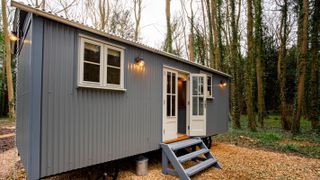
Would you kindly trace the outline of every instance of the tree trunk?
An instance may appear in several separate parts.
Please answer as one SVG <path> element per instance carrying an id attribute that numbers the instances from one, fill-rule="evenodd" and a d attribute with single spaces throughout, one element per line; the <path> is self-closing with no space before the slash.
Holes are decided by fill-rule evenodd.
<path id="1" fill-rule="evenodd" d="M 207 54 L 208 50 L 207 35 L 206 15 L 205 12 L 204 2 L 206 0 L 201 0 L 201 6 L 202 14 L 203 22 L 204 36 L 203 34 L 204 38 L 204 50 L 205 54 L 204 52 L 205 58 L 204 56 L 205 61 L 205 65 L 208 66 L 208 52 Z"/>
<path id="2" fill-rule="evenodd" d="M 142 6 L 141 8 L 142 2 L 142 0 L 134 0 L 134 10 L 135 22 L 135 26 L 134 41 L 138 41 L 139 37 L 139 31 L 141 18 L 141 14 Z"/>
<path id="3" fill-rule="evenodd" d="M 216 4 L 215 0 L 211 0 L 211 22 L 214 40 L 214 63 L 215 61 L 214 65 L 215 69 L 219 69 L 220 64 L 219 57 L 219 41 L 218 36 L 217 19 L 217 15 L 216 10 L 217 12 Z"/>
<path id="4" fill-rule="evenodd" d="M 221 32 L 222 30 L 221 25 L 222 27 L 221 14 L 221 2 L 222 4 L 221 0 L 218 0 L 217 9 L 218 14 L 217 15 L 217 30 L 218 34 L 219 46 L 218 45 L 219 49 L 219 56 L 220 64 L 219 68 L 221 68 L 218 70 L 226 71 L 223 68 L 223 57 L 222 53 L 223 55 L 222 46 L 223 48 L 222 43 L 222 37 Z"/>
<path id="5" fill-rule="evenodd" d="M 101 30 L 105 30 L 106 24 L 106 19 L 105 15 L 106 13 L 105 4 L 106 6 L 105 0 L 101 0 L 99 1 L 99 5 L 100 21 L 100 28 Z"/>
<path id="6" fill-rule="evenodd" d="M 15 118 L 15 114 L 14 95 L 13 82 L 12 78 L 11 59 L 11 53 L 10 40 L 9 35 L 8 28 L 7 11 L 6 13 L 7 8 L 6 4 L 6 0 L 2 0 L 2 13 L 3 23 L 4 43 L 4 56 L 5 66 L 7 81 L 8 100 L 9 110 L 9 118 Z"/>
<path id="7" fill-rule="evenodd" d="M 280 35 L 280 45 L 278 58 L 277 69 L 277 78 L 279 83 L 280 93 L 280 113 L 282 129 L 286 130 L 290 130 L 290 122 L 288 118 L 287 117 L 287 112 L 286 91 L 286 47 L 288 32 L 287 15 L 288 17 L 288 4 L 287 0 L 284 0 L 284 4 L 281 8 L 281 12 L 282 14 L 279 33 Z"/>
<path id="8" fill-rule="evenodd" d="M 193 41 L 193 37 L 192 36 L 194 35 L 190 34 L 189 35 L 188 37 L 189 41 L 188 45 L 189 57 L 190 55 L 189 60 L 193 62 L 195 61 L 194 56 Z"/>
<path id="9" fill-rule="evenodd" d="M 299 2 L 300 8 L 299 6 L 298 37 L 298 49 L 297 74 L 297 90 L 295 100 L 295 106 L 293 114 L 292 126 L 291 130 L 293 134 L 295 134 L 299 133 L 300 129 L 300 122 L 303 103 L 304 96 L 306 69 L 308 44 L 308 9 L 309 3 L 308 5 L 308 0 L 300 0 Z"/>
<path id="10" fill-rule="evenodd" d="M 257 87 L 258 107 L 258 120 L 262 128 L 263 126 L 264 128 L 264 106 L 265 108 L 264 101 L 264 91 L 263 78 L 264 74 L 263 69 L 263 64 L 262 39 L 262 13 L 261 0 L 255 0 L 255 36 L 256 56 L 256 69 Z"/>
<path id="11" fill-rule="evenodd" d="M 189 34 L 189 43 L 188 48 L 190 56 L 190 61 L 195 62 L 195 54 L 194 47 L 196 46 L 194 41 L 194 37 L 196 36 L 194 32 L 195 25 L 194 24 L 194 16 L 192 4 L 193 4 L 193 0 L 191 0 L 190 3 L 190 9 L 191 13 L 190 20 L 190 33 L 192 34 Z M 202 61 L 201 60 L 197 58 L 198 63 Z"/>
<path id="12" fill-rule="evenodd" d="M 247 41 L 248 47 L 247 45 L 247 50 L 246 75 L 246 103 L 247 107 L 248 123 L 249 128 L 253 131 L 256 131 L 256 127 L 254 111 L 253 96 L 253 69 L 254 71 L 253 62 L 253 40 L 254 42 L 253 35 L 253 8 L 253 4 L 252 0 L 247 0 Z"/>
<path id="13" fill-rule="evenodd" d="M 311 108 L 310 118 L 312 127 L 314 129 L 318 126 L 319 122 L 319 93 L 319 78 L 318 80 L 319 72 L 319 63 L 318 65 L 319 58 L 319 54 L 318 50 L 319 46 L 319 37 L 318 39 L 319 34 L 320 14 L 320 2 L 319 0 L 315 0 L 314 5 L 314 7 L 312 19 L 312 35 L 311 54 L 312 58 L 311 67 Z"/>
<path id="14" fill-rule="evenodd" d="M 230 0 L 231 16 L 231 40 L 231 49 L 232 75 L 233 77 L 231 85 L 231 97 L 232 111 L 233 127 L 236 128 L 241 128 L 240 119 L 240 99 L 239 76 L 239 62 L 237 54 L 238 54 L 237 50 L 238 50 L 237 46 L 238 42 L 238 38 L 237 29 L 235 21 L 235 0 Z"/>
<path id="15" fill-rule="evenodd" d="M 212 20 L 210 4 L 210 0 L 208 0 L 206 1 L 207 9 L 208 22 L 209 28 L 209 57 L 210 67 L 214 68 L 215 65 L 214 60 L 214 48 L 213 35 L 212 24 Z"/>
<path id="16" fill-rule="evenodd" d="M 164 50 L 170 53 L 173 53 L 172 42 L 172 34 L 170 18 L 171 14 L 170 16 L 170 0 L 166 0 L 166 17 L 167 31 L 165 43 Z"/>

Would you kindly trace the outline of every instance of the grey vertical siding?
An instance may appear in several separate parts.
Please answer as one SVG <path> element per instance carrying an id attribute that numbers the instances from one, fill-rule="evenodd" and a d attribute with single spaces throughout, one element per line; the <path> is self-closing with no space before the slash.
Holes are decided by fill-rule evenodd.
<path id="1" fill-rule="evenodd" d="M 23 163 L 28 173 L 28 179 L 38 179 L 40 176 L 40 141 L 41 135 L 40 133 L 41 129 L 40 125 L 41 115 L 41 98 L 42 84 L 41 86 L 42 78 L 42 42 L 43 38 L 42 33 L 42 19 L 38 17 L 32 17 L 31 20 L 28 28 L 24 29 L 26 34 L 25 39 L 32 43 L 24 43 L 20 52 L 18 60 L 17 96 L 17 121 L 16 126 L 17 130 L 17 147 Z M 29 23 L 28 21 L 24 23 Z"/>
<path id="2" fill-rule="evenodd" d="M 17 69 L 18 71 L 16 83 L 16 144 L 18 149 L 21 156 L 22 163 L 23 163 L 26 169 L 28 169 L 29 147 L 29 137 L 30 129 L 29 124 L 31 120 L 31 98 L 32 94 L 31 81 L 31 70 L 32 72 L 31 63 L 31 44 L 23 44 L 17 59 Z M 26 34 L 25 38 L 31 40 L 32 36 L 32 29 L 31 24 L 28 20 L 27 25 Z"/>
<path id="3" fill-rule="evenodd" d="M 162 136 L 162 73 L 164 65 L 169 66 L 193 73 L 201 73 L 199 68 L 170 59 L 160 55 L 82 31 L 50 20 L 34 17 L 33 20 L 37 21 L 33 35 L 33 45 L 37 50 L 32 50 L 25 46 L 19 57 L 19 62 L 17 100 L 17 142 L 23 161 L 29 161 L 32 156 L 32 163 L 23 163 L 32 166 L 28 168 L 35 174 L 40 170 L 40 177 L 43 177 L 75 169 L 142 153 L 153 150 L 158 149 Z M 124 76 L 126 92 L 85 88 L 76 87 L 77 69 L 78 37 L 79 33 L 88 35 L 125 47 L 125 63 Z M 207 128 L 207 134 L 210 135 L 225 131 L 227 126 L 228 96 L 228 90 L 220 90 L 214 87 L 214 100 L 208 101 L 207 112 L 208 117 Z M 144 56 L 145 66 L 142 70 L 133 68 L 134 59 L 138 56 Z M 213 74 L 214 83 L 218 84 L 222 76 Z M 43 29 L 43 42 L 38 38 L 42 38 L 42 27 Z M 39 98 L 39 91 L 43 92 Z M 42 57 L 42 62 L 38 60 Z"/>
<path id="4" fill-rule="evenodd" d="M 229 100 L 229 88 L 230 84 L 228 79 L 219 75 L 213 74 L 213 95 L 214 99 L 208 99 L 207 102 L 207 136 L 215 135 L 216 134 L 225 132 L 228 130 L 228 126 Z M 225 87 L 221 88 L 219 85 L 221 80 L 223 80 L 229 84 Z"/>
<path id="5" fill-rule="evenodd" d="M 41 149 L 40 145 L 41 133 L 41 123 L 42 91 L 42 68 L 43 56 L 42 52 L 43 46 L 43 19 L 37 16 L 36 15 L 33 19 L 32 26 L 32 33 L 33 35 L 31 40 L 32 44 L 31 57 L 32 57 L 31 64 L 32 69 L 31 74 L 32 78 L 31 85 L 32 89 L 31 104 L 31 114 L 30 129 L 29 146 L 30 144 L 29 151 L 29 159 L 28 163 L 30 168 L 28 174 L 29 179 L 39 179 L 40 175 L 40 153 Z"/>
<path id="6" fill-rule="evenodd" d="M 125 54 L 125 84 L 126 92 L 83 88 L 77 88 L 75 85 L 77 67 L 73 65 L 77 62 L 76 55 L 78 51 L 77 47 L 78 33 L 75 29 L 50 21 L 46 21 L 44 25 L 45 38 L 44 39 L 44 51 L 42 125 L 42 150 L 41 159 L 42 171 L 41 176 L 47 176 L 53 174 L 108 161 L 145 152 L 158 149 L 161 138 L 161 97 L 161 71 L 160 65 L 152 54 L 143 54 L 146 60 L 146 66 L 144 70 L 137 70 L 131 69 L 135 57 L 142 53 L 141 50 L 126 47 Z"/>

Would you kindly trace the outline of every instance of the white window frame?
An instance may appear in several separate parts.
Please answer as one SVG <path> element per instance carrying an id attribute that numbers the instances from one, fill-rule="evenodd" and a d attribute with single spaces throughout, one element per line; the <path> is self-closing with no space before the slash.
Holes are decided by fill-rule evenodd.
<path id="1" fill-rule="evenodd" d="M 105 44 L 104 47 L 104 52 L 105 50 L 104 57 L 104 71 L 103 69 L 104 75 L 104 82 L 108 87 L 119 88 L 124 88 L 124 83 L 123 85 L 124 79 L 122 78 L 124 78 L 123 74 L 124 68 L 124 50 L 120 48 L 115 47 L 110 45 Z M 120 69 L 120 84 L 115 84 L 107 83 L 107 69 L 108 67 L 117 68 L 115 69 Z M 108 53 L 108 49 L 110 49 L 115 50 L 120 52 L 120 67 L 112 66 L 113 65 L 108 65 L 108 57 L 107 59 Z"/>
<path id="2" fill-rule="evenodd" d="M 206 93 L 206 98 L 209 99 L 214 99 L 213 92 L 213 78 L 212 74 L 202 71 L 199 73 L 207 75 L 206 76 L 206 81 L 207 85 L 205 86 L 207 86 Z M 211 95 L 209 95 L 208 90 L 208 77 L 212 78 L 211 79 Z"/>
<path id="3" fill-rule="evenodd" d="M 124 89 L 124 48 L 120 48 L 119 46 L 114 46 L 106 42 L 85 36 L 81 35 L 80 37 L 79 35 L 79 45 L 78 58 L 79 56 L 78 65 L 78 87 L 82 87 L 93 88 L 102 89 L 119 90 L 126 91 L 126 89 Z M 84 64 L 85 60 L 84 59 L 84 45 L 86 42 L 92 44 L 100 46 L 100 73 L 99 82 L 84 81 Z M 115 50 L 120 52 L 120 84 L 113 84 L 107 83 L 107 67 L 111 65 L 107 65 L 108 58 L 107 60 L 108 54 L 108 49 L 110 49 Z M 111 66 L 111 67 L 115 68 L 119 67 L 115 67 Z"/>

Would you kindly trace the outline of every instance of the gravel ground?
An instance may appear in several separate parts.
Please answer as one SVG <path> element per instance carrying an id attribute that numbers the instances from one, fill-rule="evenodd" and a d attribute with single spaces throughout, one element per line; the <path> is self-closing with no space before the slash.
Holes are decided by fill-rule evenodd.
<path id="1" fill-rule="evenodd" d="M 320 179 L 320 159 L 314 159 L 301 157 L 292 155 L 288 155 L 284 153 L 279 153 L 261 150 L 240 147 L 233 145 L 220 143 L 213 146 L 212 150 L 214 154 L 223 166 L 221 170 L 213 168 L 204 171 L 193 177 L 193 179 L 302 179 L 315 180 Z M 161 164 L 159 162 L 149 164 L 149 175 L 142 179 L 179 179 L 169 175 L 164 176 L 161 172 Z M 120 172 L 119 179 L 141 179 L 141 177 L 135 176 L 134 172 L 131 168 Z"/>
<path id="2" fill-rule="evenodd" d="M 261 150 L 252 149 L 240 147 L 228 144 L 218 143 L 211 148 L 213 152 L 223 166 L 223 170 L 220 170 L 213 168 L 206 170 L 193 177 L 193 179 L 302 179 L 315 180 L 320 179 L 320 159 L 305 158 L 303 157 Z M 14 148 L 0 154 L 0 167 L 0 179 L 25 179 L 25 173 L 20 163 L 15 148 Z M 135 168 L 132 162 L 122 167 L 117 178 L 122 179 L 179 179 L 170 175 L 163 175 L 161 172 L 161 165 L 159 156 L 153 159 L 150 159 L 148 176 L 140 177 L 135 175 Z M 79 175 L 79 174 L 88 174 L 82 171 L 76 175 L 72 175 L 71 178 L 75 177 L 78 179 L 86 179 L 87 176 Z M 70 177 L 65 175 L 58 176 L 48 179 L 70 179 Z M 74 174 L 78 172 L 71 172 Z"/>
<path id="3" fill-rule="evenodd" d="M 15 166 L 19 163 L 16 163 L 19 161 L 19 157 L 18 157 L 16 148 L 12 148 L 12 149 L 0 153 L 0 179 L 19 179 L 14 177 L 17 177 L 17 173 L 24 171 L 20 168 L 18 168 Z"/>
<path id="4" fill-rule="evenodd" d="M 222 170 L 211 168 L 204 171 L 193 177 L 193 179 L 297 179 L 320 180 L 320 159 L 307 158 L 288 154 L 248 148 L 236 146 L 229 144 L 219 143 L 214 145 L 211 149 L 214 155 L 215 155 L 222 165 Z M 24 170 L 18 157 L 16 148 L 14 146 L 14 137 L 10 137 L 10 139 L 5 138 L 0 138 L 0 180 L 5 179 L 26 179 Z M 161 172 L 161 158 L 160 153 L 156 153 L 149 157 L 149 172 L 148 176 L 141 177 L 135 175 L 135 166 L 133 162 L 122 163 L 118 178 L 123 179 L 177 179 L 179 178 L 169 175 L 163 175 Z M 80 170 L 54 177 L 48 178 L 49 179 L 87 179 L 89 172 L 91 172 L 91 177 L 96 174 L 103 173 L 96 169 L 102 169 L 95 167 Z M 6 130 L 6 133 L 2 130 L 2 135 L 12 132 Z M 192 164 L 188 163 L 184 166 L 189 166 Z"/>

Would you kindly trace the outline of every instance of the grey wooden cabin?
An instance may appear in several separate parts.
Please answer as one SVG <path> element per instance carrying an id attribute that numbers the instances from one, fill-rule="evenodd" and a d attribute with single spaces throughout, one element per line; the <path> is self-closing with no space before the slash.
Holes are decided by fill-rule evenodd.
<path id="1" fill-rule="evenodd" d="M 161 143 L 175 139 L 182 135 L 201 137 L 210 136 L 227 131 L 229 104 L 229 86 L 230 76 L 221 72 L 183 59 L 171 54 L 94 29 L 85 25 L 18 2 L 12 1 L 12 6 L 16 7 L 14 26 L 14 32 L 19 39 L 15 44 L 15 52 L 17 60 L 17 70 L 16 105 L 17 109 L 16 140 L 17 147 L 29 179 L 37 179 L 76 169 L 135 155 L 159 149 Z"/>

